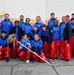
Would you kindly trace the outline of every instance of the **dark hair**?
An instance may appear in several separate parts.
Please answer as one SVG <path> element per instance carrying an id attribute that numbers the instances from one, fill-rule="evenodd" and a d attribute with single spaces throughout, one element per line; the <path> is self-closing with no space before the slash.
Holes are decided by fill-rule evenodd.
<path id="1" fill-rule="evenodd" d="M 20 17 L 24 17 L 24 15 L 20 15 Z"/>
<path id="2" fill-rule="evenodd" d="M 38 18 L 36 17 L 42 18 L 40 16 L 35 17 Z"/>
<path id="3" fill-rule="evenodd" d="M 68 15 L 66 15 L 66 17 L 71 17 Z"/>
<path id="4" fill-rule="evenodd" d="M 73 22 L 74 18 L 71 19 Z"/>
<path id="5" fill-rule="evenodd" d="M 27 22 L 27 19 L 29 19 L 30 22 L 30 18 L 27 18 L 26 19 Z"/>
<path id="6" fill-rule="evenodd" d="M 6 33 L 5 31 L 2 31 L 1 34 L 3 33 L 7 34 Z"/>
<path id="7" fill-rule="evenodd" d="M 55 20 L 54 20 L 54 23 L 56 21 L 58 24 L 58 20 Z"/>
<path id="8" fill-rule="evenodd" d="M 37 28 L 39 27 L 35 26 L 33 26 Z"/>
<path id="9" fill-rule="evenodd" d="M 20 22 L 16 20 L 14 23 L 14 24 L 18 22 L 18 23 Z"/>
<path id="10" fill-rule="evenodd" d="M 71 14 L 74 15 L 74 13 Z"/>
<path id="11" fill-rule="evenodd" d="M 21 35 L 23 36 L 22 37 L 26 35 L 29 36 L 25 33 Z"/>
<path id="12" fill-rule="evenodd" d="M 53 13 L 49 14 L 52 15 L 56 15 Z"/>
<path id="13" fill-rule="evenodd" d="M 9 17 L 9 14 L 5 14 L 5 16 L 8 15 Z"/>

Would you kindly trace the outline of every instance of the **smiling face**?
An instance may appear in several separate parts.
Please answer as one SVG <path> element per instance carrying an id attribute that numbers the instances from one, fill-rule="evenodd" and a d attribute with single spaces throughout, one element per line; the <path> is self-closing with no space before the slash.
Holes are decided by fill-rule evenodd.
<path id="1" fill-rule="evenodd" d="M 24 16 L 22 14 L 20 17 L 20 21 L 24 21 Z"/>
<path id="2" fill-rule="evenodd" d="M 41 21 L 41 17 L 39 16 L 36 17 L 36 22 L 40 22 Z"/>
<path id="3" fill-rule="evenodd" d="M 72 21 L 73 25 L 74 23 L 74 18 Z"/>
<path id="4" fill-rule="evenodd" d="M 27 25 L 28 24 L 30 23 L 30 19 L 28 17 L 26 20 Z"/>
<path id="5" fill-rule="evenodd" d="M 6 14 L 5 17 L 6 20 L 9 20 L 9 14 Z"/>
<path id="6" fill-rule="evenodd" d="M 22 36 L 23 40 L 26 40 L 28 38 L 26 34 Z"/>
<path id="7" fill-rule="evenodd" d="M 68 21 L 64 18 L 62 18 L 62 22 L 66 22 Z"/>
<path id="8" fill-rule="evenodd" d="M 74 14 L 70 16 L 72 17 L 73 18 L 74 18 Z"/>
<path id="9" fill-rule="evenodd" d="M 55 17 L 54 13 L 53 15 L 50 15 L 51 19 L 54 19 Z"/>
<path id="10" fill-rule="evenodd" d="M 40 39 L 37 33 L 36 35 L 35 33 L 34 40 L 38 41 Z"/>
<path id="11" fill-rule="evenodd" d="M 38 29 L 35 25 L 34 27 L 34 31 L 37 31 Z"/>
<path id="12" fill-rule="evenodd" d="M 58 25 L 58 21 L 55 20 L 54 23 L 55 26 Z"/>
<path id="13" fill-rule="evenodd" d="M 1 36 L 2 38 L 6 38 L 6 33 L 2 33 Z"/>
<path id="14" fill-rule="evenodd" d="M 42 30 L 45 31 L 46 31 L 46 27 L 42 27 Z"/>
<path id="15" fill-rule="evenodd" d="M 14 22 L 16 28 L 17 27 L 18 27 L 19 22 L 17 21 Z"/>

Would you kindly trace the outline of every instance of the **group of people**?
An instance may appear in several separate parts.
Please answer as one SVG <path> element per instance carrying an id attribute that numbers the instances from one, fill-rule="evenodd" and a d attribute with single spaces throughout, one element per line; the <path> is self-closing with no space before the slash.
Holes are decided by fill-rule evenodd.
<path id="1" fill-rule="evenodd" d="M 51 17 L 49 21 L 48 20 L 48 25 L 44 24 L 41 20 L 41 17 L 39 16 L 36 17 L 36 21 L 33 27 L 30 23 L 30 18 L 26 18 L 25 23 L 24 21 L 24 17 L 22 14 L 20 17 L 20 21 L 17 21 L 17 20 L 13 23 L 9 18 L 9 14 L 5 14 L 5 19 L 1 21 L 0 26 L 1 33 L 0 38 L 0 60 L 4 59 L 5 58 L 6 58 L 6 62 L 9 62 L 9 58 L 12 57 L 14 60 L 17 56 L 18 57 L 22 60 L 24 61 L 25 60 L 27 64 L 28 62 L 29 64 L 30 60 L 34 60 L 36 62 L 41 61 L 39 62 L 43 62 L 42 63 L 46 61 L 41 60 L 44 59 L 44 60 L 48 61 L 47 58 L 53 59 L 57 59 L 59 55 L 62 61 L 63 60 L 68 61 L 73 57 L 74 53 L 74 13 L 72 13 L 71 18 L 71 20 L 69 15 L 62 16 L 62 21 L 59 26 L 58 20 L 55 18 L 55 14 L 53 13 L 51 13 L 50 16 Z M 34 52 L 35 53 L 43 59 L 39 59 L 35 54 L 31 53 Z M 20 43 L 17 42 L 19 41 Z M 32 50 L 32 52 L 31 51 L 29 50 Z"/>

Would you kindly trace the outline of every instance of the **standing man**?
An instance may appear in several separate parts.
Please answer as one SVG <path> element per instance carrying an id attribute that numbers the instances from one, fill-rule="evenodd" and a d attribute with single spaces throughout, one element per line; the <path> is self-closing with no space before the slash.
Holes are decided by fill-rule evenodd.
<path id="1" fill-rule="evenodd" d="M 19 27 L 22 28 L 23 31 L 23 27 L 25 24 L 24 19 L 24 15 L 20 15 Z"/>
<path id="2" fill-rule="evenodd" d="M 73 57 L 74 53 L 74 18 L 71 19 L 72 21 L 71 25 L 70 23 L 72 31 L 71 34 L 70 44 L 72 57 Z"/>
<path id="3" fill-rule="evenodd" d="M 70 22 L 70 16 L 68 15 L 66 15 L 66 18 L 67 22 Z"/>
<path id="4" fill-rule="evenodd" d="M 12 27 L 13 27 L 13 23 L 12 22 L 9 18 L 9 14 L 5 14 L 5 19 L 1 21 L 1 27 L 2 31 L 5 31 L 8 36 L 9 34 L 9 33 Z"/>
<path id="5" fill-rule="evenodd" d="M 73 17 L 74 19 L 74 13 L 71 14 L 70 25 L 72 22 Z"/>
<path id="6" fill-rule="evenodd" d="M 50 16 L 51 17 L 49 21 L 48 22 L 48 27 L 50 27 L 54 25 L 55 15 L 54 13 L 51 13 Z"/>
<path id="7" fill-rule="evenodd" d="M 71 30 L 71 26 L 70 25 L 66 20 L 66 16 L 63 16 L 62 19 L 62 23 L 60 25 L 60 31 L 61 29 L 60 34 L 60 38 L 61 42 L 60 40 L 61 48 L 60 55 L 62 60 L 64 60 L 69 61 L 71 57 L 71 53 L 70 44 Z"/>

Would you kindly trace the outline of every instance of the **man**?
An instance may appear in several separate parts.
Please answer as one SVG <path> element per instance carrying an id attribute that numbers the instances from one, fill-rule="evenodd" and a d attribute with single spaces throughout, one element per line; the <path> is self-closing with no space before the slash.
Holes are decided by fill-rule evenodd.
<path id="1" fill-rule="evenodd" d="M 67 23 L 66 18 L 66 16 L 63 16 L 62 19 L 62 23 L 60 25 L 60 31 L 61 29 L 60 34 L 60 40 L 61 48 L 60 55 L 62 60 L 70 61 L 69 60 L 71 59 L 71 55 L 70 42 L 71 32 L 71 28 L 69 23 Z"/>
<path id="2" fill-rule="evenodd" d="M 72 22 L 72 18 L 74 18 L 74 13 L 71 14 L 70 25 Z"/>
<path id="3" fill-rule="evenodd" d="M 49 21 L 48 22 L 48 27 L 49 27 L 53 26 L 55 18 L 55 14 L 53 13 L 51 13 L 50 16 L 51 17 Z"/>
<path id="4" fill-rule="evenodd" d="M 69 25 L 71 25 L 71 29 L 72 29 L 70 42 L 71 51 L 72 57 L 74 54 L 74 18 L 70 19 L 72 20 L 72 23 Z"/>
<path id="5" fill-rule="evenodd" d="M 20 15 L 19 27 L 22 28 L 23 31 L 23 27 L 25 24 L 24 20 L 24 16 L 22 15 Z"/>
<path id="6" fill-rule="evenodd" d="M 66 15 L 66 21 L 69 22 L 70 22 L 70 16 L 68 15 Z"/>
<path id="7" fill-rule="evenodd" d="M 12 22 L 9 18 L 9 14 L 5 14 L 5 18 L 2 22 L 1 20 L 1 27 L 2 31 L 5 31 L 8 36 L 9 34 L 9 33 L 12 27 L 13 27 L 13 23 Z"/>
<path id="8" fill-rule="evenodd" d="M 3 31 L 1 32 L 0 45 L 0 60 L 3 60 L 1 59 L 6 58 L 6 62 L 9 62 L 10 53 L 10 49 L 8 45 L 9 44 L 8 41 L 7 36 L 5 31 Z"/>

